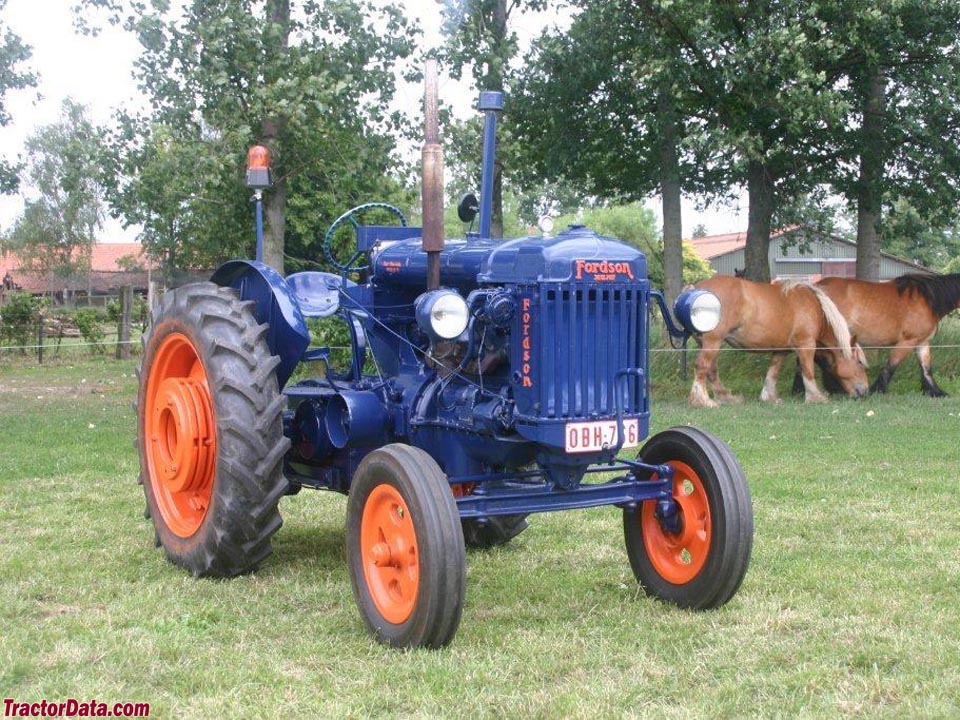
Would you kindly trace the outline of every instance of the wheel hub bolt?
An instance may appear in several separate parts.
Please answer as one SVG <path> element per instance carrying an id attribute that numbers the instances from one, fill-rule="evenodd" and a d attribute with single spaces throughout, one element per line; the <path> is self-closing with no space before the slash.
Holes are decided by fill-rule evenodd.
<path id="1" fill-rule="evenodd" d="M 371 553 L 374 564 L 378 567 L 384 567 L 390 565 L 392 559 L 389 544 L 381 542 L 374 545 L 371 549 Z"/>

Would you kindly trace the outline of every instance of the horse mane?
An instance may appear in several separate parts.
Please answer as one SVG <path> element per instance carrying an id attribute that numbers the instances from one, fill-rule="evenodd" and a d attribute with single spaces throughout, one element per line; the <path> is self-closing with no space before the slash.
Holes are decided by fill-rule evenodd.
<path id="1" fill-rule="evenodd" d="M 913 273 L 900 276 L 893 280 L 899 295 L 917 295 L 924 299 L 933 313 L 940 319 L 957 308 L 960 303 L 960 274 L 935 275 L 929 274 Z"/>
<path id="2" fill-rule="evenodd" d="M 806 281 L 798 280 L 788 280 L 781 282 L 782 292 L 786 294 L 798 288 L 805 288 L 812 292 L 819 302 L 825 319 L 833 331 L 843 356 L 848 359 L 853 356 L 852 339 L 851 333 L 846 320 L 832 300 L 826 294 L 822 289 Z"/>

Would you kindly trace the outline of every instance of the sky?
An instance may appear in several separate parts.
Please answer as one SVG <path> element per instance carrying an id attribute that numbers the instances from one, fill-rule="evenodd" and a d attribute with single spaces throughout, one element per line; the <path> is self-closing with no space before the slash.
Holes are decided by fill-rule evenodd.
<path id="1" fill-rule="evenodd" d="M 74 0 L 9 0 L 0 20 L 33 48 L 32 68 L 39 74 L 38 88 L 7 93 L 7 107 L 14 121 L 0 130 L 0 156 L 9 159 L 23 157 L 25 140 L 37 128 L 57 120 L 61 103 L 67 97 L 86 105 L 92 121 L 106 123 L 118 106 L 143 103 L 130 72 L 139 50 L 136 41 L 121 29 L 106 27 L 96 39 L 74 33 L 70 8 Z M 736 208 L 720 208 L 698 213 L 691 199 L 685 199 L 683 205 L 684 234 L 689 236 L 697 224 L 704 224 L 710 234 L 742 231 L 746 229 L 746 202 L 738 215 Z M 437 3 L 432 0 L 400 0 L 409 16 L 418 18 L 423 28 L 425 43 L 435 45 L 440 43 L 440 15 Z M 524 48 L 548 24 L 563 23 L 565 19 L 549 12 L 511 20 Z M 468 108 L 474 93 L 467 85 L 449 78 L 441 78 L 439 90 L 442 98 L 453 106 Z M 0 196 L 0 230 L 5 231 L 13 225 L 22 210 L 23 202 L 21 197 Z M 111 242 L 135 240 L 136 230 L 124 231 L 119 222 L 109 221 L 103 229 L 101 241 Z M 659 198 L 651 198 L 647 204 L 661 220 Z"/>

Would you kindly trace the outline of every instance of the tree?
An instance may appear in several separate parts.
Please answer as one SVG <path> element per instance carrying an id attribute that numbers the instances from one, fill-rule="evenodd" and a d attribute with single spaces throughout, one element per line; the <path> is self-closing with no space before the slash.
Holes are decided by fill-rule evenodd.
<path id="1" fill-rule="evenodd" d="M 943 271 L 952 261 L 960 257 L 960 221 L 946 227 L 934 226 L 903 198 L 891 204 L 881 223 L 882 246 L 884 251 L 930 268 Z"/>
<path id="2" fill-rule="evenodd" d="M 838 0 L 818 4 L 820 14 L 839 53 L 827 70 L 842 90 L 851 113 L 837 129 L 839 171 L 835 186 L 857 210 L 857 276 L 866 279 L 878 279 L 885 213 L 894 212 L 897 203 L 905 203 L 920 212 L 932 228 L 954 225 L 960 196 L 960 48 L 956 42 L 960 29 L 960 6 L 952 2 L 927 2 L 923 0 Z"/>
<path id="3" fill-rule="evenodd" d="M 534 46 L 518 84 L 515 121 L 525 158 L 545 177 L 559 177 L 588 193 L 621 200 L 640 200 L 652 191 L 660 191 L 663 204 L 663 250 L 667 296 L 672 299 L 680 292 L 682 260 L 680 202 L 682 185 L 692 183 L 692 158 L 681 150 L 687 123 L 678 111 L 686 83 L 676 52 L 665 46 L 653 32 L 643 13 L 628 2 L 583 3 L 568 32 L 544 34 Z"/>
<path id="4" fill-rule="evenodd" d="M 444 0 L 443 29 L 446 41 L 442 54 L 452 76 L 460 80 L 465 69 L 469 68 L 477 88 L 483 90 L 505 91 L 511 76 L 511 63 L 518 51 L 517 35 L 510 27 L 510 19 L 514 13 L 541 9 L 546 6 L 546 0 Z M 518 158 L 511 132 L 513 122 L 512 115 L 508 112 L 500 122 L 498 138 L 498 152 L 494 167 L 491 234 L 495 237 L 503 237 L 503 188 L 508 166 Z M 474 157 L 478 156 L 481 119 L 475 118 L 463 123 L 454 124 L 446 135 L 460 139 L 451 147 L 465 149 Z M 465 169 L 478 170 L 480 165 L 474 160 L 460 165 Z"/>
<path id="5" fill-rule="evenodd" d="M 345 207 L 368 198 L 352 196 L 354 192 L 398 193 L 389 171 L 393 142 L 388 133 L 399 121 L 386 112 L 395 88 L 394 63 L 410 54 L 413 46 L 405 19 L 394 6 L 379 7 L 362 0 L 323 3 L 308 0 L 297 6 L 290 0 L 242 0 L 226 3 L 192 0 L 175 9 L 165 0 L 81 0 L 79 24 L 88 31 L 98 8 L 137 36 L 143 50 L 134 72 L 152 105 L 148 115 L 120 113 L 114 143 L 119 180 L 110 196 L 118 214 L 145 227 L 144 238 L 152 252 L 170 264 L 197 263 L 205 265 L 236 254 L 253 254 L 252 209 L 242 178 L 247 147 L 260 141 L 271 151 L 273 185 L 265 194 L 265 262 L 281 269 L 288 249 L 318 257 L 323 228 Z"/>
<path id="6" fill-rule="evenodd" d="M 0 21 L 0 127 L 6 127 L 12 120 L 6 105 L 7 91 L 33 87 L 37 84 L 37 76 L 25 66 L 32 54 L 31 48 L 23 43 L 21 39 Z M 0 158 L 0 193 L 5 194 L 14 192 L 18 189 L 20 167 Z M 0 0 L 0 13 L 4 10 L 7 0 Z"/>
<path id="7" fill-rule="evenodd" d="M 68 99 L 63 103 L 60 120 L 35 132 L 27 141 L 28 162 L 26 172 L 31 186 L 37 193 L 36 199 L 27 199 L 23 213 L 5 239 L 5 245 L 18 253 L 23 269 L 44 274 L 52 273 L 64 278 L 88 270 L 91 248 L 104 216 L 103 190 L 101 179 L 99 132 L 87 117 L 83 107 Z"/>

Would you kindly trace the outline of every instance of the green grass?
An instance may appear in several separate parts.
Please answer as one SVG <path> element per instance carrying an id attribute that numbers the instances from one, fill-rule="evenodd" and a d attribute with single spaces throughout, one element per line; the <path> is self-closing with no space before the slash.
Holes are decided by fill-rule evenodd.
<path id="1" fill-rule="evenodd" d="M 460 632 L 447 650 L 400 653 L 383 648 L 367 637 L 353 602 L 343 551 L 344 497 L 306 491 L 281 502 L 285 525 L 276 537 L 274 555 L 257 574 L 226 582 L 195 580 L 163 560 L 147 524 L 133 447 L 133 364 L 85 361 L 48 367 L 5 367 L 0 376 L 0 694 L 23 701 L 73 697 L 150 702 L 152 717 L 406 716 L 507 717 L 621 716 L 668 717 L 957 717 L 960 713 L 960 504 L 957 476 L 960 399 L 932 401 L 915 394 L 916 371 L 910 370 L 909 394 L 809 407 L 790 399 L 780 408 L 752 402 L 712 411 L 687 408 L 682 387 L 663 380 L 656 390 L 654 430 L 685 422 L 712 430 L 732 444 L 746 470 L 754 500 L 756 532 L 752 564 L 738 596 L 718 612 L 691 613 L 649 600 L 638 592 L 626 559 L 619 512 L 612 509 L 542 515 L 508 549 L 468 553 L 468 595 Z M 759 385 L 759 378 L 733 371 L 734 383 Z"/>

